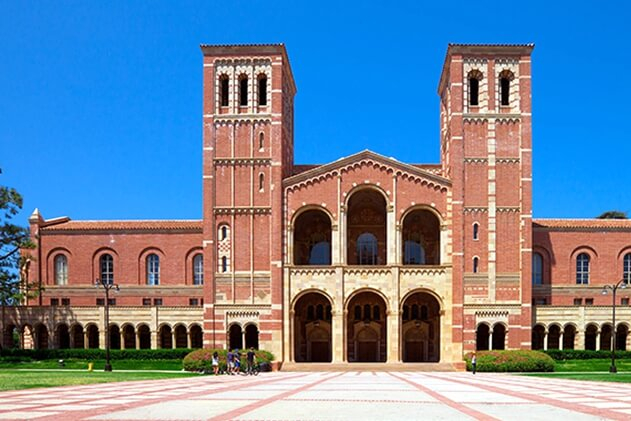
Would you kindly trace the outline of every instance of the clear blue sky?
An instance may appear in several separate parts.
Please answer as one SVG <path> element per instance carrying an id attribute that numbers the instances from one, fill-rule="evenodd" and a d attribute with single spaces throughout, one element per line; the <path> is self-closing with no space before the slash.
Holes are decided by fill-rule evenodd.
<path id="1" fill-rule="evenodd" d="M 631 212 L 631 136 L 628 131 L 631 112 L 630 56 L 631 12 L 627 2 L 491 2 L 355 2 L 185 1 L 107 2 L 97 1 L 47 2 L 1 0 L 0 6 L 0 184 L 16 187 L 26 198 L 21 224 L 36 206 L 46 218 L 67 215 L 74 219 L 201 219 L 201 43 L 286 43 L 298 88 L 295 106 L 295 163 L 325 163 L 367 148 L 414 164 L 439 162 L 439 109 L 436 89 L 447 43 L 536 43 L 533 59 L 534 217 L 591 217 L 611 208 Z"/>

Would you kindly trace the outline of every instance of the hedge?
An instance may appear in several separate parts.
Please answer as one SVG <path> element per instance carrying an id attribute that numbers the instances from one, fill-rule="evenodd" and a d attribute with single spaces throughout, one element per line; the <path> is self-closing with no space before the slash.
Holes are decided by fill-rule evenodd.
<path id="1" fill-rule="evenodd" d="M 56 359 L 69 359 L 100 360 L 105 359 L 105 349 L 0 349 L 0 360 L 11 361 L 45 360 Z M 111 360 L 147 360 L 182 359 L 193 350 L 185 348 L 178 348 L 176 349 L 145 349 L 139 350 L 133 349 L 115 350 L 111 350 L 110 354 Z"/>
<path id="2" fill-rule="evenodd" d="M 183 370 L 197 372 L 201 371 L 212 372 L 212 356 L 214 352 L 217 352 L 219 356 L 219 364 L 220 370 L 225 371 L 227 364 L 227 350 L 221 349 L 199 349 L 188 354 L 183 361 Z M 272 361 L 274 357 L 272 353 L 264 350 L 255 350 L 255 360 L 261 367 L 262 371 L 269 371 L 270 367 L 269 363 Z M 246 355 L 247 351 L 241 352 L 241 365 L 242 371 L 247 366 L 246 361 Z"/>
<path id="3" fill-rule="evenodd" d="M 611 351 L 607 350 L 601 350 L 597 351 L 593 350 L 574 350 L 570 349 L 566 350 L 558 350 L 547 350 L 542 352 L 544 352 L 555 360 L 560 361 L 567 360 L 602 359 L 611 359 Z M 631 359 L 631 351 L 615 351 L 616 358 L 623 359 Z"/>
<path id="4" fill-rule="evenodd" d="M 503 351 L 496 350 L 492 351 L 480 351 L 476 352 L 477 360 L 476 371 L 483 372 L 550 372 L 554 371 L 554 361 L 551 357 L 540 351 L 524 350 L 513 350 Z M 468 371 L 471 371 L 471 352 L 465 356 Z"/>

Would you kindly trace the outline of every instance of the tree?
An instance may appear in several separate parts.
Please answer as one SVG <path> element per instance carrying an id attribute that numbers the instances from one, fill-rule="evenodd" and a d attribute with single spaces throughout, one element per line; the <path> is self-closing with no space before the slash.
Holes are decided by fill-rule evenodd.
<path id="1" fill-rule="evenodd" d="M 628 219 L 627 213 L 621 211 L 614 210 L 610 211 L 607 211 L 598 216 L 597 215 L 597 219 Z"/>
<path id="2" fill-rule="evenodd" d="M 19 304 L 31 288 L 27 280 L 28 267 L 32 258 L 22 251 L 34 248 L 34 244 L 30 241 L 30 233 L 28 229 L 12 223 L 11 219 L 21 210 L 23 202 L 22 196 L 15 189 L 0 185 L 0 304 L 2 308 L 2 331 L 0 335 L 0 349 L 4 339 L 5 317 L 5 306 Z"/>

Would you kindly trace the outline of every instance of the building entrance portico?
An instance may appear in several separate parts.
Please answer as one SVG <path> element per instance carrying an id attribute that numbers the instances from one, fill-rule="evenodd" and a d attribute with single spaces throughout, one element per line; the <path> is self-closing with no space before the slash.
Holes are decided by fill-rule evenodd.
<path id="1" fill-rule="evenodd" d="M 349 302 L 347 309 L 347 362 L 385 362 L 387 353 L 387 310 L 386 303 L 380 295 L 372 291 L 362 291 L 353 296 Z"/>
<path id="2" fill-rule="evenodd" d="M 417 292 L 408 296 L 403 303 L 401 314 L 401 353 L 403 362 L 438 362 L 440 358 L 440 305 L 436 298 L 427 292 Z"/>

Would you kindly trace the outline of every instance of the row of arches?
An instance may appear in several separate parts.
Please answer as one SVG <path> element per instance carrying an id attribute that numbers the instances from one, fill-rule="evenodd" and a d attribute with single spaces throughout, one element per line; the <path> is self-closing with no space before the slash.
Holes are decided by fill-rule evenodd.
<path id="1" fill-rule="evenodd" d="M 626 343 L 630 339 L 629 334 L 629 325 L 622 323 L 618 324 L 614 332 L 613 325 L 609 323 L 605 323 L 601 325 L 594 323 L 587 324 L 583 332 L 579 332 L 576 326 L 572 324 L 566 324 L 564 327 L 557 323 L 546 326 L 539 324 L 535 325 L 532 332 L 532 348 L 545 350 L 550 349 L 574 349 L 581 346 L 586 350 L 611 350 L 613 344 L 612 338 L 615 333 L 616 337 L 616 350 L 626 351 L 630 345 Z M 578 343 L 581 335 L 583 338 L 583 344 Z"/>
<path id="2" fill-rule="evenodd" d="M 348 302 L 344 311 L 345 317 L 342 323 L 346 362 L 386 362 L 389 341 L 388 328 L 389 316 L 385 299 L 380 293 L 370 290 L 365 290 L 354 294 Z M 340 318 L 335 318 L 332 312 L 332 302 L 326 294 L 318 291 L 310 291 L 299 297 L 292 308 L 293 360 L 297 362 L 332 362 L 332 343 L 333 331 L 340 328 L 334 325 Z M 439 301 L 430 293 L 423 291 L 410 293 L 401 303 L 398 324 L 402 362 L 438 362 L 440 358 L 440 337 L 441 313 Z"/>
<path id="3" fill-rule="evenodd" d="M 62 349 L 77 348 L 102 348 L 106 345 L 102 341 L 100 329 L 95 323 L 89 323 L 84 326 L 78 323 L 71 324 L 59 323 L 50 333 L 48 327 L 42 323 L 38 323 L 32 326 L 28 324 L 21 326 L 9 324 L 5 327 L 3 334 L 3 346 L 9 348 L 41 349 L 56 348 Z M 110 324 L 108 331 L 111 349 L 142 349 L 161 348 L 165 349 L 176 348 L 202 348 L 203 332 L 201 326 L 197 324 L 185 325 L 180 323 L 173 326 L 163 323 L 156 332 L 152 332 L 149 326 L 142 323 L 137 325 L 126 323 L 120 326 L 116 324 Z"/>
<path id="4" fill-rule="evenodd" d="M 387 265 L 387 204 L 383 195 L 375 189 L 366 188 L 355 192 L 348 201 L 347 218 L 346 258 L 349 265 Z M 409 212 L 402 218 L 401 265 L 440 265 L 440 221 L 437 214 L 427 209 L 419 208 Z M 293 224 L 293 264 L 298 265 L 331 265 L 332 217 L 321 208 L 312 208 L 299 213 Z"/>

